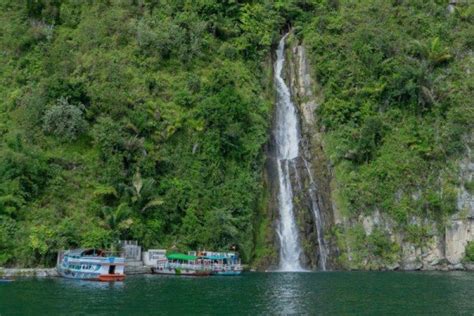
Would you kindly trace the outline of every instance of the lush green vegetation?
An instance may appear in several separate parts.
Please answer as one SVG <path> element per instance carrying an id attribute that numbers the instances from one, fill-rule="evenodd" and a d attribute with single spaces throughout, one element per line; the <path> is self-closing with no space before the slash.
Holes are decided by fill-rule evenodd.
<path id="1" fill-rule="evenodd" d="M 465 249 L 465 259 L 470 262 L 474 262 L 474 241 L 468 242 Z"/>
<path id="2" fill-rule="evenodd" d="M 447 14 L 447 3 L 430 1 L 341 1 L 337 8 L 321 7 L 324 12 L 313 19 L 312 26 L 303 30 L 305 41 L 312 50 L 317 77 L 324 89 L 325 101 L 320 108 L 320 119 L 327 132 L 328 147 L 331 160 L 335 163 L 340 193 L 345 201 L 349 212 L 371 212 L 375 207 L 390 214 L 401 223 L 406 223 L 411 215 L 440 216 L 454 212 L 456 176 L 449 171 L 449 161 L 464 150 L 462 136 L 473 127 L 474 118 L 473 103 L 473 77 L 469 74 L 473 60 L 471 56 L 474 12 L 472 7 L 460 6 L 454 14 Z"/>
<path id="3" fill-rule="evenodd" d="M 391 241 L 390 236 L 385 232 L 378 228 L 373 231 L 368 236 L 362 225 L 357 225 L 344 231 L 337 227 L 334 233 L 338 241 L 338 247 L 342 250 L 340 255 L 337 259 L 339 265 L 349 269 L 364 270 L 378 270 L 384 268 L 388 265 L 392 265 L 398 262 L 400 258 L 400 246 L 395 242 Z M 348 244 L 351 248 L 350 253 L 345 251 Z"/>
<path id="4" fill-rule="evenodd" d="M 447 1 L 358 1 L 343 0 L 320 5 L 310 24 L 297 29 L 310 51 L 317 78 L 322 87 L 325 99 L 320 107 L 318 116 L 325 131 L 328 153 L 335 166 L 338 205 L 346 216 L 356 217 L 360 214 L 370 214 L 376 209 L 394 219 L 399 225 L 398 229 L 406 232 L 407 238 L 417 244 L 427 239 L 430 233 L 426 228 L 410 225 L 414 216 L 442 221 L 456 210 L 456 198 L 459 185 L 458 160 L 465 149 L 462 138 L 472 131 L 474 120 L 474 80 L 472 74 L 473 59 L 474 7 L 466 5 L 457 5 L 454 13 L 448 14 Z M 366 249 L 369 242 L 355 232 L 346 232 L 353 237 L 343 236 L 351 248 Z M 368 253 L 364 258 L 370 260 Z M 379 257 L 388 256 L 382 253 Z"/>
<path id="5" fill-rule="evenodd" d="M 284 1 L 154 1 L 74 1 L 38 0 L 16 1 L 2 0 L 0 6 L 0 140 L 0 264 L 36 265 L 51 263 L 58 248 L 80 246 L 109 247 L 122 238 L 138 239 L 144 247 L 163 247 L 227 249 L 236 244 L 247 261 L 254 253 L 254 237 L 262 220 L 256 213 L 261 195 L 262 144 L 266 143 L 272 92 L 266 62 L 272 44 L 277 38 L 293 5 Z"/>
<path id="6" fill-rule="evenodd" d="M 225 249 L 236 244 L 247 261 L 272 254 L 264 235 L 271 225 L 262 208 L 266 205 L 262 182 L 263 146 L 267 139 L 273 96 L 269 54 L 282 29 L 291 23 L 298 38 L 308 46 L 315 74 L 326 96 L 317 115 L 326 133 L 326 149 L 335 166 L 338 204 L 349 217 L 378 209 L 404 226 L 413 215 L 442 219 L 454 211 L 457 181 L 456 157 L 463 151 L 462 136 L 472 128 L 474 122 L 472 64 L 473 7 L 459 6 L 454 14 L 447 14 L 445 1 L 268 0 L 264 1 L 210 0 L 128 0 L 88 1 L 30 0 L 20 1 L 0 0 L 0 185 L 0 265 L 34 265 L 51 263 L 58 248 L 80 246 L 109 247 L 122 238 L 138 239 L 145 247 L 164 247 Z M 382 232 L 362 240 L 356 228 L 351 236 L 376 256 L 392 261 L 397 250 Z M 426 234 L 413 230 L 413 239 L 422 240 Z"/>

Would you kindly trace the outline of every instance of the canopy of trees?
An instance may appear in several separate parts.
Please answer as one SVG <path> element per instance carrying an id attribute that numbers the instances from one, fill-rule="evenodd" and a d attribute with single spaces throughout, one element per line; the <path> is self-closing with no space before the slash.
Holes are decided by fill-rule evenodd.
<path id="1" fill-rule="evenodd" d="M 444 1 L 254 0 L 110 0 L 106 1 L 44 0 L 0 0 L 0 205 L 0 265 L 33 265 L 53 263 L 57 249 L 79 246 L 111 247 L 120 239 L 137 239 L 144 247 L 164 247 L 225 249 L 236 244 L 246 261 L 255 257 L 255 241 L 263 223 L 270 223 L 261 217 L 263 146 L 267 140 L 273 100 L 270 54 L 283 29 L 293 26 L 295 36 L 308 46 L 314 71 L 324 90 L 325 99 L 316 116 L 325 131 L 328 153 L 335 166 L 339 200 L 352 214 L 378 208 L 403 222 L 412 214 L 446 215 L 454 209 L 455 168 L 447 162 L 463 150 L 462 136 L 474 123 L 472 90 L 473 7 L 461 6 L 448 15 Z"/>

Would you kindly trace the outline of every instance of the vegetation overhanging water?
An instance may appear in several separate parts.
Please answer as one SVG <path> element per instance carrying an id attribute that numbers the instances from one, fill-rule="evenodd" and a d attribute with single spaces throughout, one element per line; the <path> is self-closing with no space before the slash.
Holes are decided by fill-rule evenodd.
<path id="1" fill-rule="evenodd" d="M 337 247 L 328 260 L 332 265 L 347 269 L 459 269 L 474 261 L 473 229 L 469 230 L 474 221 L 473 142 L 473 6 L 467 1 L 379 1 L 324 0 L 252 1 L 0 1 L 0 256 L 0 266 L 53 266 L 58 249 L 81 247 L 115 247 L 118 239 L 136 239 L 146 248 L 165 248 L 226 250 L 235 245 L 245 261 L 263 270 L 279 260 L 272 233 L 275 225 L 263 173 L 273 99 L 270 57 L 281 36 L 281 30 L 291 23 L 294 31 L 289 39 L 306 47 L 314 88 L 322 102 L 314 114 L 318 124 L 306 133 L 313 138 L 320 137 L 331 180 L 323 189 L 341 218 L 323 233 L 329 247 Z M 315 257 L 314 244 L 305 242 L 300 248 Z M 311 240 L 319 237 L 309 233 Z"/>

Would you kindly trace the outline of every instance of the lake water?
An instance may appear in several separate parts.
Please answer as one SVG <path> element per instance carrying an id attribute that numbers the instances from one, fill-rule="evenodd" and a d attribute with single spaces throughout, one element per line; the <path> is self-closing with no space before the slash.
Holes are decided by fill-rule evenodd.
<path id="1" fill-rule="evenodd" d="M 321 273 L 247 273 L 237 277 L 210 277 L 198 278 L 148 275 L 128 277 L 124 283 L 103 283 L 71 280 L 58 278 L 44 279 L 21 279 L 11 283 L 0 283 L 0 316 L 17 315 L 148 315 L 152 314 L 171 315 L 211 314 L 216 315 L 351 315 L 355 314 L 390 315 L 474 315 L 474 273 L 464 272 L 412 272 L 323 272 Z"/>

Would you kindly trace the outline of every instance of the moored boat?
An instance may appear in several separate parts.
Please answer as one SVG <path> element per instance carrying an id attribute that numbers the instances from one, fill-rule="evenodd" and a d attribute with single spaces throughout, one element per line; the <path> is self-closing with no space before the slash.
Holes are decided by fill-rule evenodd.
<path id="1" fill-rule="evenodd" d="M 67 251 L 58 258 L 57 270 L 60 276 L 67 278 L 85 280 L 90 280 L 107 282 L 114 281 L 123 281 L 125 278 L 124 270 L 125 264 L 125 259 L 120 257 L 108 256 L 106 254 L 103 250 L 91 249 L 78 249 Z"/>
<path id="2" fill-rule="evenodd" d="M 211 266 L 205 264 L 202 259 L 198 257 L 193 255 L 189 255 L 178 253 L 166 255 L 166 259 L 160 260 L 157 263 L 155 267 L 152 267 L 152 273 L 157 274 L 173 275 L 194 276 L 209 276 L 211 273 Z"/>
<path id="3" fill-rule="evenodd" d="M 240 275 L 243 269 L 239 258 L 236 252 L 216 252 L 202 251 L 198 254 L 211 265 L 212 275 L 227 276 L 233 276 Z"/>
<path id="4" fill-rule="evenodd" d="M 242 267 L 239 265 L 226 265 L 222 266 L 216 265 L 217 266 L 213 266 L 212 273 L 212 275 L 227 276 L 236 276 L 241 274 L 242 272 Z"/>

